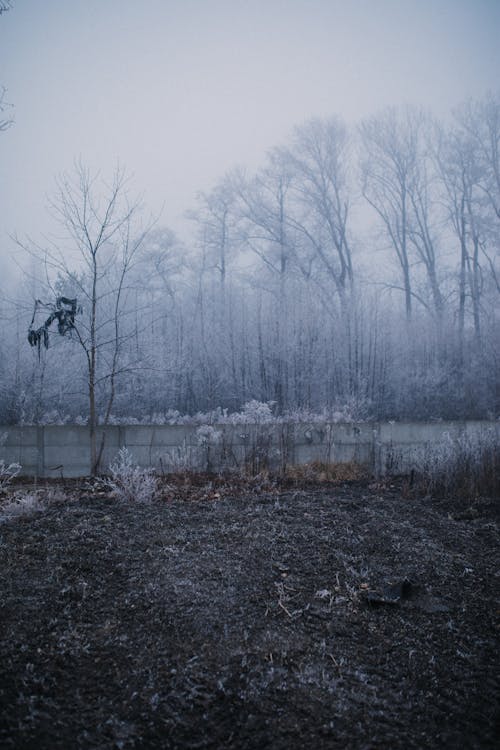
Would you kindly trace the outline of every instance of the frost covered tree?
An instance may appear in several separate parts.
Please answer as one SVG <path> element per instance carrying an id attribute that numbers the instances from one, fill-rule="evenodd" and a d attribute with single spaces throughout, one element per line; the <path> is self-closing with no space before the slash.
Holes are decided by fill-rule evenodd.
<path id="1" fill-rule="evenodd" d="M 224 409 L 239 411 L 250 401 L 273 405 L 273 413 L 403 419 L 486 417 L 500 413 L 498 378 L 500 370 L 499 279 L 498 98 L 492 95 L 459 108 L 448 123 L 439 126 L 418 110 L 391 110 L 363 123 L 358 137 L 335 118 L 306 122 L 269 153 L 261 167 L 252 172 L 232 171 L 199 196 L 187 237 L 179 239 L 167 227 L 140 227 L 140 206 L 129 202 L 124 175 L 107 187 L 83 170 L 60 183 L 54 206 L 66 232 L 53 246 L 36 251 L 45 263 L 35 269 L 39 278 L 46 269 L 53 296 L 77 297 L 86 314 L 76 322 L 82 340 L 72 347 L 57 339 L 41 365 L 22 342 L 26 308 L 11 313 L 5 300 L 2 351 L 15 353 L 2 359 L 0 407 L 8 420 L 73 419 L 92 408 L 94 432 L 113 418 L 161 421 L 188 413 L 199 421 L 210 421 Z M 53 403 L 58 414 L 46 416 Z M 358 178 L 364 178 L 365 201 Z M 31 297 L 41 294 L 25 287 Z M 102 445 L 96 443 L 96 462 Z"/>

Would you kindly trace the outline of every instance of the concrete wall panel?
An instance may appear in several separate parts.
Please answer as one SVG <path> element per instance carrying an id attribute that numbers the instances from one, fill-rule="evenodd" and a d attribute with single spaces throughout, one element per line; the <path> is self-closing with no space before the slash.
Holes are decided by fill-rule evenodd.
<path id="1" fill-rule="evenodd" d="M 267 466 L 276 469 L 286 464 L 305 464 L 313 461 L 330 462 L 357 462 L 370 466 L 375 473 L 408 472 L 424 457 L 430 446 L 446 439 L 446 435 L 457 437 L 464 435 L 474 439 L 480 435 L 500 437 L 500 422 L 471 422 L 333 424 L 320 423 L 284 425 L 215 425 L 215 440 L 201 441 L 198 426 L 110 426 L 106 432 L 105 446 L 101 466 L 104 473 L 115 460 L 120 447 L 127 447 L 137 465 L 154 467 L 161 472 L 250 467 L 255 470 Z M 19 462 L 25 476 L 83 476 L 90 472 L 89 430 L 86 426 L 66 425 L 36 427 L 0 427 L 0 436 L 4 434 L 4 443 L 0 447 L 0 458 L 7 463 Z M 98 429 L 98 442 L 102 433 Z"/>
<path id="2" fill-rule="evenodd" d="M 3 447 L 15 447 L 31 445 L 36 446 L 37 444 L 37 427 L 25 426 L 9 426 L 5 427 L 0 427 L 0 452 Z"/>

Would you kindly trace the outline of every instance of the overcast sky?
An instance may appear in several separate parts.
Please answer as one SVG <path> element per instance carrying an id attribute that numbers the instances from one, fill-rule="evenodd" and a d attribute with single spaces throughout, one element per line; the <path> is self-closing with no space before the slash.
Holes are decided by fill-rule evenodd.
<path id="1" fill-rule="evenodd" d="M 182 214 L 193 205 L 195 195 L 236 164 L 257 166 L 267 149 L 284 141 L 293 127 L 312 116 L 339 114 L 351 122 L 389 105 L 407 102 L 427 106 L 440 115 L 462 100 L 497 88 L 500 68 L 500 0 L 13 0 L 11 10 L 0 17 L 0 85 L 7 87 L 7 98 L 14 106 L 15 126 L 0 135 L 0 250 L 2 257 L 13 248 L 7 233 L 29 233 L 37 239 L 50 228 L 45 212 L 46 198 L 53 189 L 55 175 L 71 168 L 76 157 L 109 175 L 118 161 L 135 175 L 135 184 L 154 213 L 164 204 L 162 223 L 182 230 Z"/>

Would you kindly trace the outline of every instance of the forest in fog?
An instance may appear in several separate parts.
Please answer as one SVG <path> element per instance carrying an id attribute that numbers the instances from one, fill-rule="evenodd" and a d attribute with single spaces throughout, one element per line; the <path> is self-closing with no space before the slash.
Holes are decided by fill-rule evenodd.
<path id="1" fill-rule="evenodd" d="M 49 208 L 59 223 L 53 238 L 18 238 L 14 248 L 23 278 L 2 303 L 0 423 L 85 422 L 93 413 L 97 421 L 177 422 L 187 414 L 208 422 L 242 411 L 250 420 L 264 414 L 295 419 L 415 419 L 496 418 L 500 415 L 499 318 L 500 280 L 500 96 L 492 94 L 460 106 L 443 123 L 415 107 L 388 109 L 350 127 L 339 118 L 309 120 L 295 129 L 288 140 L 270 150 L 255 173 L 236 168 L 199 196 L 189 211 L 189 233 L 179 238 L 136 197 L 141 189 L 119 168 L 114 175 L 94 174 L 80 161 L 58 180 Z M 58 334 L 58 318 L 51 323 L 47 350 L 42 329 L 60 297 L 78 300 L 74 320 L 67 317 L 65 335 Z M 27 337 L 30 322 L 34 336 L 30 347 Z"/>

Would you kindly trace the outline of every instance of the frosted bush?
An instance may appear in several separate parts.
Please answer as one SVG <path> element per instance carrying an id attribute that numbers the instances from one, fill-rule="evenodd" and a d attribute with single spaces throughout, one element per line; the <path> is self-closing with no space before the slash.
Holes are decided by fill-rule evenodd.
<path id="1" fill-rule="evenodd" d="M 163 457 L 164 460 L 160 459 L 161 463 L 165 465 L 167 471 L 182 473 L 189 471 L 192 467 L 190 449 L 185 445 L 181 445 L 166 451 Z"/>
<path id="2" fill-rule="evenodd" d="M 272 409 L 276 402 L 260 402 L 256 400 L 252 400 L 244 404 L 242 411 L 231 414 L 228 419 L 228 422 L 234 424 L 266 424 L 279 421 L 273 416 Z"/>
<path id="3" fill-rule="evenodd" d="M 14 463 L 6 464 L 4 460 L 0 458 L 0 490 L 4 489 L 21 471 L 21 465 L 18 463 Z"/>
<path id="4" fill-rule="evenodd" d="M 239 411 L 229 413 L 227 408 L 217 407 L 209 411 L 192 414 L 181 414 L 177 409 L 169 409 L 163 412 L 156 411 L 140 416 L 110 414 L 108 421 L 109 425 L 152 425 L 165 426 L 183 425 L 196 426 L 224 424 L 234 425 L 247 424 L 318 423 L 325 422 L 342 423 L 363 422 L 371 418 L 371 404 L 367 401 L 353 399 L 314 411 L 304 407 L 288 410 L 279 415 L 274 414 L 276 405 L 275 401 L 263 402 L 254 399 L 245 403 Z M 83 426 L 89 423 L 86 416 L 78 415 L 73 418 L 54 409 L 43 414 L 40 424 L 67 424 L 71 422 Z"/>
<path id="5" fill-rule="evenodd" d="M 64 414 L 55 409 L 44 412 L 42 416 L 40 422 L 41 424 L 60 425 L 71 423 L 72 419 L 69 414 Z"/>
<path id="6" fill-rule="evenodd" d="M 167 415 L 159 412 L 154 412 L 151 416 L 150 420 L 150 424 L 162 426 L 163 425 L 168 424 Z"/>
<path id="7" fill-rule="evenodd" d="M 200 446 L 215 446 L 219 445 L 222 439 L 222 433 L 220 430 L 216 430 L 212 425 L 201 425 L 196 431 L 196 437 L 197 441 Z"/>
<path id="8" fill-rule="evenodd" d="M 202 412 L 197 412 L 191 419 L 191 423 L 203 425 L 206 424 L 224 424 L 227 420 L 227 409 L 223 409 L 220 407 L 218 407 L 206 413 Z"/>
<path id="9" fill-rule="evenodd" d="M 162 415 L 164 425 L 165 424 L 177 424 L 182 417 L 181 413 L 177 410 L 173 409 L 170 409 Z"/>
<path id="10" fill-rule="evenodd" d="M 153 470 L 149 468 L 142 468 L 133 465 L 133 461 L 131 453 L 124 447 L 119 450 L 116 462 L 110 465 L 109 468 L 111 477 L 108 483 L 118 499 L 123 501 L 144 503 L 148 503 L 152 501 L 157 491 L 158 483 Z"/>

